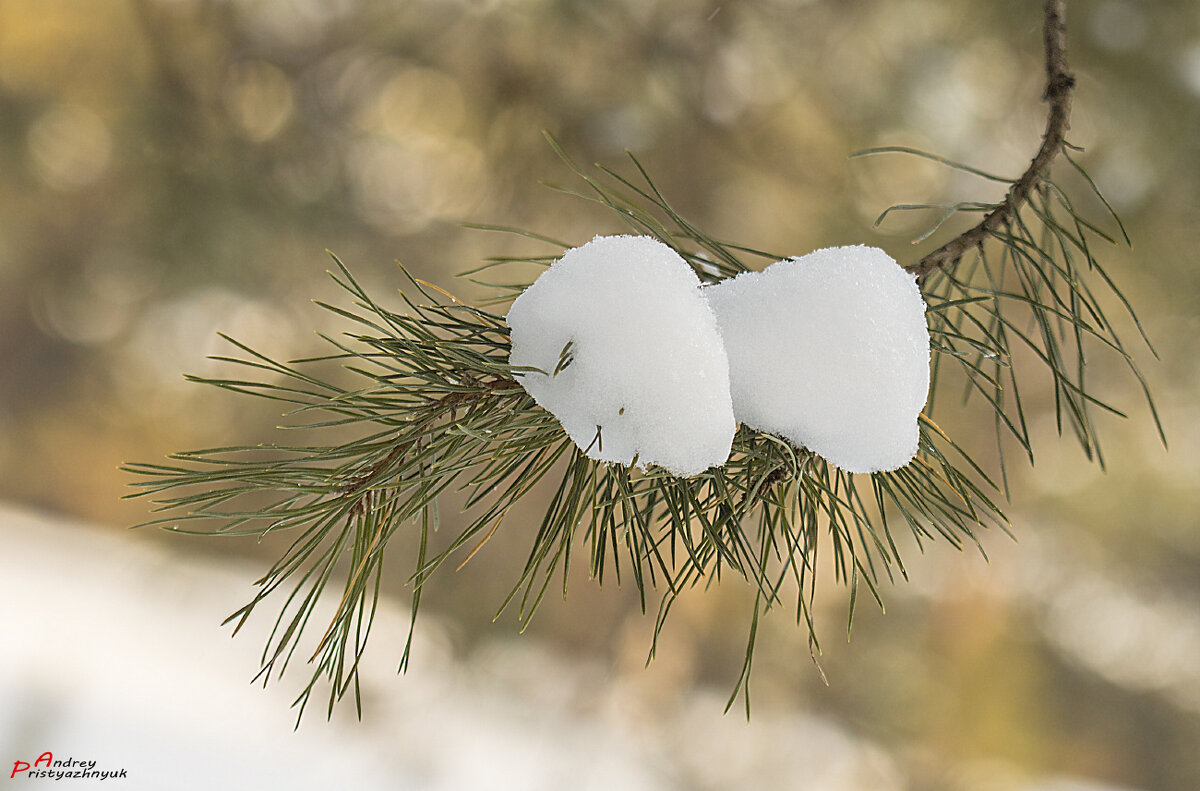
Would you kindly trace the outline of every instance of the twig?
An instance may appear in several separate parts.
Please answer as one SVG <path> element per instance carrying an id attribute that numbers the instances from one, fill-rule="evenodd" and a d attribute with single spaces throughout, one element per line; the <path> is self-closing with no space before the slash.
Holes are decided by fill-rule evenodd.
<path id="1" fill-rule="evenodd" d="M 520 384 L 514 380 L 503 378 L 497 378 L 483 383 L 471 382 L 479 385 L 481 389 L 474 391 L 454 392 L 444 396 L 433 404 L 432 409 L 421 428 L 425 429 L 439 416 L 449 409 L 453 418 L 453 413 L 460 406 L 467 405 L 484 399 L 498 392 L 509 391 L 519 388 Z M 416 440 L 415 438 L 397 444 L 386 456 L 373 464 L 362 473 L 351 478 L 337 490 L 337 495 L 349 497 L 357 496 L 371 484 L 375 482 L 386 469 L 409 449 Z"/>
<path id="2" fill-rule="evenodd" d="M 934 269 L 956 263 L 968 250 L 980 246 L 996 230 L 1010 223 L 1048 170 L 1062 147 L 1069 124 L 1072 96 L 1075 80 L 1067 67 L 1065 12 L 1066 0 L 1046 0 L 1044 8 L 1044 22 L 1043 35 L 1046 60 L 1047 83 L 1043 99 L 1050 103 L 1050 113 L 1040 149 L 1026 170 L 1008 191 L 1005 201 L 987 214 L 980 223 L 906 268 L 922 279 Z"/>

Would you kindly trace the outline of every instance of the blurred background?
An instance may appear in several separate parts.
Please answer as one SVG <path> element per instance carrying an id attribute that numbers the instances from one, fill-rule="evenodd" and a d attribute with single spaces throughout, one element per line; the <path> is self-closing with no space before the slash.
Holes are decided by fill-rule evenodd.
<path id="1" fill-rule="evenodd" d="M 1200 780 L 1200 261 L 1200 6 L 1190 0 L 1080 0 L 1069 5 L 1071 61 L 1079 82 L 1070 138 L 1135 241 L 1100 254 L 1139 311 L 1162 360 L 1140 353 L 1172 445 L 1163 450 L 1135 383 L 1102 354 L 1090 361 L 1098 393 L 1131 415 L 1105 422 L 1107 474 L 1056 433 L 1046 383 L 1032 384 L 1037 465 L 1011 468 L 1014 541 L 997 532 L 983 538 L 991 561 L 941 545 L 906 549 L 912 582 L 885 589 L 888 615 L 859 606 L 852 643 L 845 640 L 846 591 L 830 587 L 817 603 L 828 687 L 811 663 L 805 633 L 783 612 L 764 621 L 756 659 L 753 720 L 720 711 L 741 666 L 751 600 L 736 581 L 683 597 L 650 669 L 643 668 L 651 627 L 631 590 L 598 589 L 578 571 L 567 602 L 548 602 L 523 637 L 514 616 L 491 621 L 528 548 L 513 535 L 431 585 L 410 674 L 393 675 L 406 628 L 402 556 L 365 671 L 364 720 L 313 710 L 295 735 L 287 705 L 306 677 L 301 667 L 265 692 L 250 686 L 260 634 L 228 639 L 218 622 L 243 602 L 278 545 L 125 531 L 146 516 L 146 503 L 124 500 L 123 460 L 153 461 L 174 450 L 271 440 L 279 409 L 184 382 L 181 373 L 219 374 L 220 330 L 280 359 L 321 351 L 313 330 L 342 330 L 309 300 L 338 298 L 325 273 L 330 248 L 381 298 L 400 284 L 394 260 L 470 301 L 482 293 L 455 275 L 491 256 L 545 251 L 519 238 L 461 228 L 464 221 L 521 226 L 575 243 L 622 229 L 612 215 L 538 185 L 572 179 L 540 135 L 549 129 L 576 160 L 622 167 L 625 148 L 635 151 L 679 211 L 715 236 L 790 255 L 850 242 L 881 246 L 906 263 L 954 233 L 952 224 L 918 249 L 908 243 L 935 218 L 911 213 L 871 225 L 891 202 L 996 200 L 994 186 L 909 157 L 846 158 L 871 145 L 911 145 L 1007 175 L 1024 170 L 1044 127 L 1039 1 L 704 0 L 0 0 L 0 621 L 0 766 L 49 750 L 131 770 L 127 788 L 210 788 L 214 784 L 378 788 L 919 789 L 933 791 L 1196 791 Z M 948 412 L 939 418 L 969 443 L 987 448 L 993 424 Z"/>

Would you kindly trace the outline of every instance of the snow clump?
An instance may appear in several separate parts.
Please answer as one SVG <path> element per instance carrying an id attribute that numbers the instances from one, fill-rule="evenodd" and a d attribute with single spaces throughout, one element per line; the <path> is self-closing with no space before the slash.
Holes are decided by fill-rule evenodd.
<path id="1" fill-rule="evenodd" d="M 897 469 L 913 459 L 919 442 L 918 417 L 928 396 L 930 349 L 924 302 L 914 278 L 881 249 L 859 245 L 824 249 L 772 264 L 760 273 L 745 273 L 702 290 L 715 313 L 730 361 L 731 391 L 736 419 L 751 427 L 781 435 L 847 471 L 861 473 Z"/>
<path id="2" fill-rule="evenodd" d="M 691 476 L 727 461 L 736 427 L 730 395 L 729 364 L 713 312 L 705 301 L 698 277 L 684 259 L 666 245 L 650 237 L 599 236 L 589 243 L 568 251 L 515 300 L 505 318 L 511 331 L 510 365 L 539 369 L 518 374 L 518 380 L 534 399 L 557 418 L 571 439 L 593 459 L 623 464 L 656 465 L 678 476 Z"/>

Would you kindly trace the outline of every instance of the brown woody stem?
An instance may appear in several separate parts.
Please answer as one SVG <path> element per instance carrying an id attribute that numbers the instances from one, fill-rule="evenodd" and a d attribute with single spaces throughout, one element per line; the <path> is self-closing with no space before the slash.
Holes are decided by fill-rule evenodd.
<path id="1" fill-rule="evenodd" d="M 499 377 L 480 384 L 480 390 L 455 392 L 444 396 L 433 404 L 422 428 L 427 427 L 448 410 L 452 415 L 458 407 L 467 406 L 487 398 L 499 392 L 510 391 L 520 388 L 520 384 L 514 380 Z M 416 440 L 411 440 L 397 444 L 384 458 L 373 464 L 360 474 L 350 479 L 338 490 L 338 494 L 344 496 L 357 496 L 379 479 L 382 473 L 386 470 L 411 447 Z"/>
<path id="2" fill-rule="evenodd" d="M 984 216 L 980 223 L 906 268 L 922 279 L 934 269 L 958 262 L 966 251 L 981 246 L 992 233 L 1010 223 L 1049 169 L 1062 147 L 1069 124 L 1074 78 L 1068 69 L 1066 51 L 1065 0 L 1045 0 L 1043 36 L 1046 62 L 1047 81 L 1043 99 L 1050 104 L 1050 112 L 1041 146 L 1027 169 L 1009 190 L 1003 202 Z"/>

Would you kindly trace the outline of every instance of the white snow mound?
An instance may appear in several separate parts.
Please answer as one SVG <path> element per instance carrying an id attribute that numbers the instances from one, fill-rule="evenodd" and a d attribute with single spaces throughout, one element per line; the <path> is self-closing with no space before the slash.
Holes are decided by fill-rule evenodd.
<path id="1" fill-rule="evenodd" d="M 538 368 L 517 377 L 527 392 L 557 418 L 573 441 L 592 458 L 624 464 L 657 465 L 678 476 L 690 476 L 726 462 L 736 428 L 730 394 L 728 361 L 716 321 L 691 267 L 673 249 L 650 237 L 598 236 L 593 241 L 568 251 L 515 300 L 505 318 L 511 330 L 510 365 Z M 570 363 L 560 369 L 565 347 Z"/>
<path id="2" fill-rule="evenodd" d="M 702 290 L 717 317 L 730 362 L 731 392 L 737 421 L 785 437 L 847 471 L 861 473 L 897 469 L 915 456 L 919 437 L 917 420 L 928 396 L 930 349 L 924 302 L 914 278 L 881 249 L 859 245 L 821 249 L 801 257 L 773 263 L 760 273 L 745 273 Z"/>

